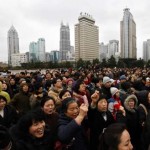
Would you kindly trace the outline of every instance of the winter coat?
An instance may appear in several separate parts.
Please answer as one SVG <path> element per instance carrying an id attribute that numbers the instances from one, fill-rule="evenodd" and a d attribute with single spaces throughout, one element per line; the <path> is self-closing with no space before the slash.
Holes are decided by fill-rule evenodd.
<path id="1" fill-rule="evenodd" d="M 108 109 L 112 114 L 115 119 L 116 119 L 116 115 L 119 110 L 119 109 L 122 104 L 121 105 L 121 101 L 118 97 L 118 99 L 114 99 L 113 97 L 109 99 L 108 100 Z"/>
<path id="2" fill-rule="evenodd" d="M 45 114 L 45 120 L 44 120 L 46 124 L 47 125 L 48 125 L 50 129 L 50 133 L 53 135 L 53 139 L 56 140 L 57 138 L 57 132 L 58 124 L 59 114 L 55 112 L 51 113 L 53 114 Z"/>
<path id="3" fill-rule="evenodd" d="M 146 148 L 150 147 L 150 109 L 149 109 L 146 120 L 144 128 L 143 136 L 144 140 L 144 144 Z M 148 150 L 149 150 L 149 149 L 148 148 Z"/>
<path id="4" fill-rule="evenodd" d="M 125 100 L 124 102 L 124 106 L 126 111 L 126 120 L 127 120 L 126 122 L 127 128 L 129 132 L 131 137 L 131 141 L 133 145 L 133 146 L 136 150 L 140 150 L 140 138 L 141 132 L 140 127 L 139 114 L 137 110 L 138 102 L 137 98 L 136 96 L 132 94 L 133 95 L 128 96 Z M 129 104 L 129 100 L 132 99 L 134 99 L 135 103 L 135 107 L 134 108 L 130 108 L 128 102 Z"/>
<path id="5" fill-rule="evenodd" d="M 30 105 L 31 109 L 35 109 L 36 108 L 41 107 L 41 102 L 44 97 L 48 95 L 47 94 L 46 92 L 43 92 L 39 94 L 32 94 L 29 99 L 30 101 Z"/>
<path id="6" fill-rule="evenodd" d="M 15 108 L 18 114 L 18 116 L 19 118 L 30 110 L 30 104 L 29 100 L 30 94 L 29 93 L 25 93 L 22 91 L 20 91 L 20 92 L 16 94 L 10 104 Z"/>
<path id="7" fill-rule="evenodd" d="M 103 113 L 99 111 L 95 108 L 96 109 L 89 108 L 88 115 L 89 122 L 90 126 L 90 149 L 92 150 L 96 150 L 99 142 L 99 137 L 101 133 L 102 133 L 104 128 L 105 128 L 109 125 L 115 122 L 115 121 L 111 113 L 112 112 L 107 111 L 106 113 Z M 107 116 L 107 120 L 104 119 L 103 115 L 106 115 Z"/>
<path id="8" fill-rule="evenodd" d="M 63 144 L 70 145 L 70 149 L 73 150 L 88 150 L 88 145 L 86 133 L 86 129 L 83 124 L 79 125 L 75 122 L 75 120 L 68 117 L 64 114 L 61 114 L 59 119 L 58 132 L 58 138 Z"/>
<path id="9" fill-rule="evenodd" d="M 3 118 L 0 114 L 0 124 L 8 128 L 9 128 L 14 124 L 17 122 L 17 114 L 14 108 L 9 105 L 6 105 L 3 110 L 4 111 L 4 115 Z"/>
<path id="10" fill-rule="evenodd" d="M 11 128 L 10 129 L 10 134 L 16 146 L 16 149 L 14 150 L 53 150 L 54 148 L 53 140 L 52 140 L 53 138 L 51 134 L 50 135 L 50 130 L 46 129 L 45 128 L 44 136 L 41 138 L 37 138 L 33 137 L 27 133 L 26 135 L 23 135 L 18 128 L 18 126 L 16 125 Z"/>
<path id="11" fill-rule="evenodd" d="M 54 86 L 53 89 L 52 87 L 48 93 L 48 97 L 49 96 L 53 97 L 56 103 L 56 110 L 58 105 L 59 107 L 61 104 L 61 100 L 59 98 L 59 93 L 63 90 L 61 89 L 56 89 Z"/>

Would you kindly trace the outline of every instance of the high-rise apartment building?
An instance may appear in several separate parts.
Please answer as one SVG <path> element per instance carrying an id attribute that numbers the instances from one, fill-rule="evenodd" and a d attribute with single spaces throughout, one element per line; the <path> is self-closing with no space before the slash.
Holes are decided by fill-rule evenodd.
<path id="1" fill-rule="evenodd" d="M 87 60 L 91 61 L 96 58 L 99 59 L 99 31 L 98 26 L 95 25 L 95 20 L 89 14 L 85 13 L 84 14 L 80 13 L 80 15 L 78 19 L 79 23 L 75 25 L 75 58 L 77 62 L 81 57 L 84 60 L 89 61 Z"/>
<path id="2" fill-rule="evenodd" d="M 37 43 L 38 49 L 38 60 L 42 62 L 43 62 L 47 61 L 45 59 L 45 39 L 43 38 L 39 38 Z"/>
<path id="3" fill-rule="evenodd" d="M 60 35 L 60 61 L 64 61 L 68 60 L 67 55 L 67 54 L 70 50 L 70 32 L 69 25 L 65 25 L 62 23 L 61 22 Z"/>
<path id="4" fill-rule="evenodd" d="M 31 42 L 29 46 L 29 61 L 32 62 L 36 62 L 38 57 L 37 54 L 38 56 L 38 50 L 37 43 L 35 42 Z"/>
<path id="5" fill-rule="evenodd" d="M 131 13 L 130 14 L 130 10 L 129 8 L 125 8 L 124 10 L 124 14 L 123 19 L 120 23 L 120 29 L 121 37 L 120 35 L 121 41 L 120 39 L 121 43 L 121 58 L 132 58 L 136 59 L 137 55 L 136 40 L 136 24 Z"/>
<path id="6" fill-rule="evenodd" d="M 37 62 L 35 61 L 45 62 L 46 60 L 45 45 L 45 39 L 43 38 L 39 38 L 37 42 L 31 42 L 29 46 L 29 58 L 30 62 Z"/>
<path id="7" fill-rule="evenodd" d="M 105 45 L 103 42 L 99 44 L 99 52 L 100 50 L 99 60 L 102 61 L 103 59 L 107 59 L 108 51 L 108 44 Z"/>
<path id="8" fill-rule="evenodd" d="M 146 61 L 150 60 L 150 39 L 148 39 L 148 40 L 143 42 L 143 57 L 144 61 Z"/>
<path id="9" fill-rule="evenodd" d="M 111 58 L 109 57 L 114 56 L 115 58 L 115 54 L 119 52 L 119 41 L 117 40 L 110 40 L 108 46 L 108 58 Z"/>
<path id="10" fill-rule="evenodd" d="M 8 46 L 8 65 L 11 66 L 12 64 L 12 54 L 16 54 L 19 53 L 19 39 L 18 34 L 15 28 L 13 27 L 15 26 L 11 26 L 11 27 L 8 32 L 7 38 Z"/>
<path id="11" fill-rule="evenodd" d="M 55 62 L 59 62 L 60 56 L 60 51 L 54 50 L 52 50 L 50 56 L 51 54 L 51 61 L 55 63 Z"/>

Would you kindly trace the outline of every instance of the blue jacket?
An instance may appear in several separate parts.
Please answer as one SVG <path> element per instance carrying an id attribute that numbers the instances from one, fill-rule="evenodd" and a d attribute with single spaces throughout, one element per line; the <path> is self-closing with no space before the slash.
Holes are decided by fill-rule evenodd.
<path id="1" fill-rule="evenodd" d="M 84 125 L 83 125 L 84 123 L 80 125 L 77 124 L 74 119 L 72 119 L 68 117 L 64 114 L 61 114 L 59 120 L 58 133 L 58 137 L 60 141 L 64 144 L 70 145 L 71 149 L 72 150 L 88 150 L 88 142 L 86 134 L 86 129 Z"/>

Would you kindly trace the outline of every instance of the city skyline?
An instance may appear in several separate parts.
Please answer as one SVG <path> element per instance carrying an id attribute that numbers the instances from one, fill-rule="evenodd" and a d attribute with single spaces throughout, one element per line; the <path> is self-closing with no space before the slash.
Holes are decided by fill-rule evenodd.
<path id="1" fill-rule="evenodd" d="M 18 32 L 19 40 L 19 47 L 20 53 L 23 53 L 29 51 L 29 46 L 30 42 L 34 41 L 39 38 L 44 38 L 45 40 L 46 52 L 49 52 L 53 50 L 59 50 L 60 26 L 60 24 L 62 21 L 69 24 L 70 32 L 70 37 L 71 45 L 75 46 L 74 26 L 78 19 L 78 17 L 81 12 L 85 12 L 93 16 L 99 29 L 99 43 L 104 42 L 105 44 L 109 43 L 109 40 L 119 40 L 119 46 L 120 44 L 120 22 L 123 17 L 123 9 L 128 7 L 133 16 L 136 23 L 137 29 L 137 58 L 141 57 L 143 53 L 143 42 L 150 38 L 150 30 L 149 26 L 150 24 L 149 20 L 150 14 L 148 8 L 150 1 L 146 0 L 141 1 L 139 0 L 123 0 L 119 1 L 115 0 L 109 0 L 109 3 L 97 0 L 89 1 L 91 0 L 73 1 L 65 0 L 53 1 L 45 0 L 44 2 L 41 0 L 31 0 L 33 1 L 25 0 L 7 0 L 2 2 L 0 8 L 1 17 L 0 18 L 1 25 L 0 32 L 0 53 L 1 51 L 0 61 L 7 61 L 8 57 L 7 37 L 7 33 L 12 24 Z"/>

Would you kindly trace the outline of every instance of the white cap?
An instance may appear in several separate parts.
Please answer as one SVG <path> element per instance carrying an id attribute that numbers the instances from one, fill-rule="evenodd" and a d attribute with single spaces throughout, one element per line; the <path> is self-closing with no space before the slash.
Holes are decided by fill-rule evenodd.
<path id="1" fill-rule="evenodd" d="M 111 79 L 109 77 L 105 76 L 103 78 L 103 84 L 108 83 L 106 82 L 111 82 Z"/>
<path id="2" fill-rule="evenodd" d="M 110 90 L 112 96 L 114 96 L 119 90 L 115 87 L 111 87 Z"/>

